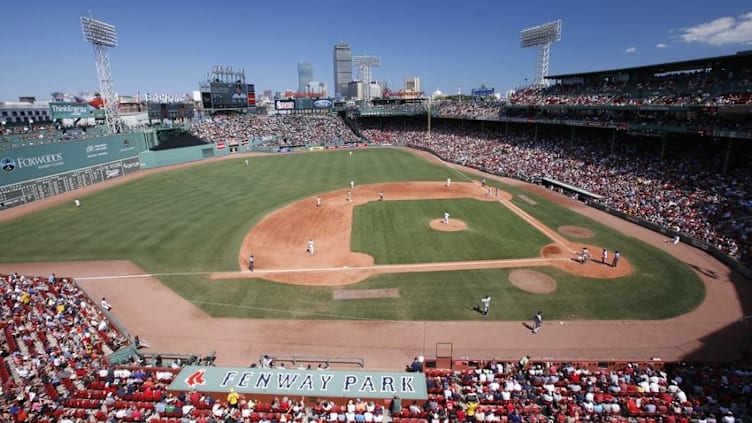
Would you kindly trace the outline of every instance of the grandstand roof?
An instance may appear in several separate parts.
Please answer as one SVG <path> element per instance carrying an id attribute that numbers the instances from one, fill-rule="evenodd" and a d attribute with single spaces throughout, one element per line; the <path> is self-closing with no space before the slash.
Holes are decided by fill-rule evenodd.
<path id="1" fill-rule="evenodd" d="M 562 79 L 576 77 L 582 77 L 624 73 L 656 73 L 671 72 L 695 69 L 702 67 L 716 66 L 722 64 L 731 64 L 735 62 L 744 63 L 752 62 L 752 50 L 748 50 L 737 52 L 736 54 L 689 60 L 642 66 L 605 70 L 556 75 L 550 75 L 545 78 L 550 79 Z"/>

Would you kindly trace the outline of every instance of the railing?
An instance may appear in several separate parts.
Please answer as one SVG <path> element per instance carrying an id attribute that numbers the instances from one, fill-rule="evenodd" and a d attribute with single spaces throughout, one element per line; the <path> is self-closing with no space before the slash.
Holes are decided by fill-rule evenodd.
<path id="1" fill-rule="evenodd" d="M 325 364 L 328 366 L 333 363 L 338 364 L 347 364 L 356 365 L 363 368 L 365 364 L 363 357 L 333 356 L 318 356 L 296 355 L 263 355 L 259 356 L 259 363 L 265 358 L 271 359 L 274 362 L 290 362 L 293 366 L 297 366 L 300 363 L 314 363 Z"/>

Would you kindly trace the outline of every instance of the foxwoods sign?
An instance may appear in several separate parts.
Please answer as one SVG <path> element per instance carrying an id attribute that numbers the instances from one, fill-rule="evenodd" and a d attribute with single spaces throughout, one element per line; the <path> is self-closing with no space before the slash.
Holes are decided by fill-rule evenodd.
<path id="1" fill-rule="evenodd" d="M 167 389 L 183 392 L 192 389 L 204 392 L 228 392 L 232 387 L 237 393 L 302 396 L 316 396 L 350 398 L 390 398 L 397 394 L 404 399 L 424 400 L 428 397 L 423 373 L 319 370 L 306 370 L 185 366 Z"/>

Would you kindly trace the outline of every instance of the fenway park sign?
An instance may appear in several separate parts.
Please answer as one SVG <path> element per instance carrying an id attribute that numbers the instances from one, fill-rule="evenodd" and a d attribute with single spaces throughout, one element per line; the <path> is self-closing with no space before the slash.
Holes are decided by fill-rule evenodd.
<path id="1" fill-rule="evenodd" d="M 390 398 L 397 395 L 405 399 L 427 399 L 425 376 L 421 373 L 320 370 L 306 370 L 251 368 L 185 366 L 170 385 L 168 390 L 183 391 L 193 389 L 204 392 L 228 392 L 232 387 L 237 393 L 303 396 L 312 396 L 355 398 Z"/>

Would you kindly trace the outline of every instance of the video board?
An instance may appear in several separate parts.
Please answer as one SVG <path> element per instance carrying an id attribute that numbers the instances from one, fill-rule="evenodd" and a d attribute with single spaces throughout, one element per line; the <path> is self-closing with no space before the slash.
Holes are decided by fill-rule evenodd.
<path id="1" fill-rule="evenodd" d="M 255 88 L 253 84 L 228 83 L 222 82 L 212 82 L 210 85 L 211 105 L 213 109 L 246 108 L 250 106 L 255 107 L 256 102 L 255 95 Z"/>

